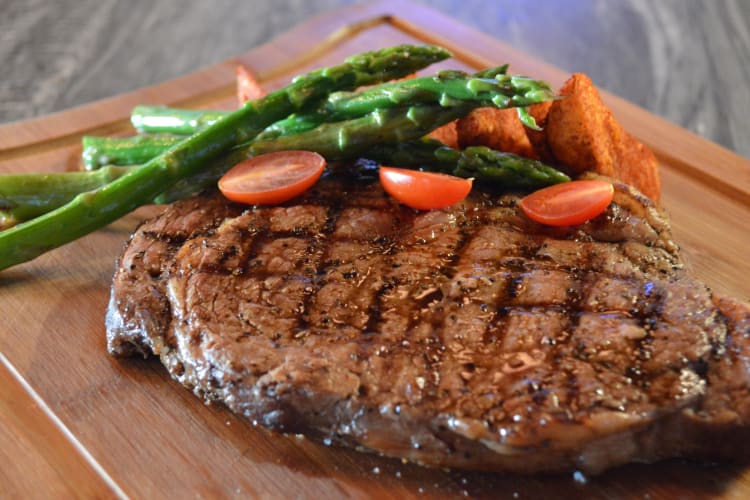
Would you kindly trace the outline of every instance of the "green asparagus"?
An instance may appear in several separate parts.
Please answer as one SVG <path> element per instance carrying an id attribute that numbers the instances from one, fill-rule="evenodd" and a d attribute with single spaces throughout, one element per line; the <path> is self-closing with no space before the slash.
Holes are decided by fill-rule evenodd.
<path id="1" fill-rule="evenodd" d="M 382 84 L 360 92 L 341 92 L 333 93 L 312 116 L 330 116 L 326 121 L 333 121 L 354 118 L 362 115 L 375 108 L 380 109 L 437 102 L 444 107 L 459 106 L 468 101 L 484 106 L 494 106 L 500 108 L 521 107 L 551 99 L 555 95 L 546 83 L 521 76 L 499 75 L 492 79 L 473 77 L 463 72 L 450 70 L 439 72 L 433 76 Z"/>
<path id="2" fill-rule="evenodd" d="M 129 171 L 128 167 L 108 166 L 95 171 L 67 172 L 40 174 L 12 174 L 0 176 L 0 209 L 4 210 L 7 216 L 12 216 L 14 220 L 21 221 L 28 220 L 51 211 L 65 204 L 81 193 L 99 188 L 120 177 Z"/>
<path id="3" fill-rule="evenodd" d="M 274 124 L 257 137 L 259 141 L 296 134 L 314 129 L 324 123 L 359 118 L 375 109 L 384 110 L 407 105 L 438 103 L 445 107 L 459 106 L 469 102 L 475 107 L 489 105 L 504 108 L 519 105 L 523 106 L 551 99 L 553 95 L 546 83 L 522 77 L 506 75 L 507 65 L 483 71 L 480 75 L 495 75 L 491 79 L 468 75 L 461 72 L 442 72 L 433 77 L 427 77 L 380 85 L 357 93 L 334 93 L 314 112 L 297 114 Z M 84 137 L 83 161 L 88 165 L 94 165 L 98 162 L 105 164 L 132 164 L 144 162 L 151 158 L 150 154 L 157 154 L 177 143 L 181 139 L 171 136 L 157 136 L 152 139 L 147 136 L 138 136 L 131 138 L 104 138 Z M 162 118 L 171 114 L 176 122 L 186 113 L 193 111 L 176 109 L 139 107 L 138 117 L 147 121 L 152 116 Z"/>
<path id="4" fill-rule="evenodd" d="M 469 147 L 463 150 L 458 150 L 448 147 L 433 139 L 425 138 L 420 140 L 395 144 L 381 144 L 370 147 L 363 156 L 383 164 L 402 167 L 418 168 L 445 173 L 465 178 L 473 178 L 480 182 L 507 189 L 535 189 L 571 180 L 567 175 L 539 161 L 509 153 L 501 152 L 482 146 Z"/>
<path id="5" fill-rule="evenodd" d="M 413 106 L 405 108 L 377 109 L 371 113 L 360 118 L 346 121 L 343 127 L 340 122 L 325 123 L 313 130 L 292 135 L 288 135 L 268 140 L 256 140 L 247 145 L 248 155 L 256 155 L 280 150 L 297 149 L 316 151 L 329 160 L 343 160 L 358 156 L 375 144 L 384 143 L 393 143 L 414 140 L 451 121 L 468 113 L 474 106 L 467 104 L 446 108 L 436 105 Z"/>
<path id="6" fill-rule="evenodd" d="M 459 106 L 469 101 L 476 105 L 493 106 L 503 108 L 521 106 L 552 99 L 554 95 L 546 82 L 531 79 L 524 77 L 506 75 L 507 64 L 480 72 L 482 76 L 472 75 L 459 71 L 442 71 L 432 76 L 382 84 L 359 92 L 341 92 L 333 93 L 323 102 L 319 108 L 307 113 L 298 113 L 269 127 L 263 134 L 264 139 L 298 133 L 313 129 L 323 123 L 357 118 L 376 109 L 387 109 L 406 106 L 437 103 L 444 107 Z"/>
<path id="7" fill-rule="evenodd" d="M 404 142 L 383 144 L 378 141 L 417 136 L 426 129 L 414 128 L 413 122 L 404 116 L 396 117 L 396 110 L 391 110 L 388 122 L 383 122 L 372 117 L 353 121 L 337 122 L 315 132 L 299 134 L 284 142 L 270 141 L 259 141 L 217 159 L 210 167 L 191 177 L 180 181 L 171 188 L 154 199 L 154 203 L 168 203 L 191 195 L 216 184 L 219 177 L 232 166 L 252 154 L 252 150 L 270 152 L 285 149 L 313 149 L 328 155 L 330 159 L 353 159 L 359 156 L 390 165 L 437 171 L 467 178 L 473 178 L 488 185 L 505 189 L 533 189 L 570 180 L 568 176 L 538 161 L 481 147 L 469 147 L 462 151 L 452 149 L 435 140 L 426 138 Z M 35 174 L 0 176 L 0 209 L 5 208 L 6 224 L 0 223 L 0 228 L 6 228 L 62 205 L 78 194 L 100 186 L 135 167 L 115 167 L 109 166 L 97 171 L 64 173 L 48 175 Z M 334 141 L 348 134 L 359 135 L 361 139 L 325 147 L 323 141 Z M 431 117 L 439 122 L 453 116 L 447 113 L 444 117 Z"/>
<path id="8" fill-rule="evenodd" d="M 82 140 L 82 157 L 85 170 L 94 170 L 107 165 L 140 165 L 157 156 L 184 139 L 184 137 L 169 135 L 140 135 L 132 137 L 122 138 L 84 136 Z"/>
<path id="9" fill-rule="evenodd" d="M 160 203 L 166 203 L 215 185 L 218 179 L 230 168 L 243 159 L 265 153 L 287 150 L 306 150 L 318 152 L 329 161 L 355 159 L 370 147 L 379 143 L 405 141 L 416 139 L 436 128 L 468 112 L 471 106 L 445 108 L 435 105 L 381 110 L 376 110 L 364 117 L 352 120 L 324 124 L 311 131 L 265 140 L 258 139 L 248 142 L 197 175 L 185 178 L 175 184 L 172 188 L 155 199 Z"/>
<path id="10" fill-rule="evenodd" d="M 130 121 L 139 132 L 153 133 L 190 135 L 208 126 L 229 114 L 229 111 L 172 108 L 164 106 L 136 106 L 130 116 Z M 320 123 L 320 117 L 311 116 L 307 114 L 307 119 L 296 116 L 291 116 L 278 124 L 275 128 L 282 130 L 276 135 L 284 135 L 314 128 Z M 492 79 L 508 72 L 508 64 L 485 69 L 473 75 L 476 78 Z"/>
<path id="11" fill-rule="evenodd" d="M 290 149 L 303 149 L 314 150 L 327 156 L 330 160 L 351 159 L 361 156 L 392 165 L 436 170 L 464 177 L 470 177 L 506 188 L 533 188 L 569 180 L 565 175 L 540 162 L 480 147 L 469 148 L 461 152 L 446 147 L 437 141 L 429 139 L 413 140 L 466 110 L 425 106 L 417 108 L 406 108 L 378 111 L 359 119 L 331 123 L 308 132 L 271 140 L 256 139 L 244 147 L 238 148 L 216 160 L 207 168 L 190 177 L 180 180 L 171 188 L 154 199 L 155 203 L 167 203 L 190 195 L 214 185 L 220 176 L 235 164 L 254 154 Z M 125 168 L 105 167 L 103 174 L 96 171 L 41 175 L 35 174 L 0 176 L 0 209 L 14 207 L 15 221 L 19 222 L 62 205 L 78 194 L 98 187 L 126 172 Z M 112 139 L 119 145 L 130 139 Z"/>
<path id="12" fill-rule="evenodd" d="M 231 113 L 227 111 L 178 109 L 161 106 L 149 106 L 141 105 L 134 108 L 131 114 L 131 123 L 139 132 L 189 135 L 214 123 Z"/>
<path id="13" fill-rule="evenodd" d="M 131 124 L 140 132 L 166 134 L 189 135 L 214 123 L 230 113 L 229 111 L 180 109 L 162 106 L 153 106 L 141 105 L 135 107 L 131 114 Z M 500 66 L 488 68 L 475 74 L 476 78 L 492 79 L 499 75 L 507 74 L 508 64 Z M 291 132 L 292 123 L 301 124 L 299 119 L 291 118 L 288 126 Z M 309 130 L 315 126 L 309 126 L 304 129 Z"/>
<path id="14" fill-rule="evenodd" d="M 444 99 L 443 106 L 449 105 L 449 99 L 457 98 L 452 93 L 467 93 L 463 85 L 471 86 L 469 79 L 482 80 L 497 80 L 493 83 L 494 99 L 501 99 L 498 90 L 508 92 L 515 102 L 502 107 L 523 105 L 523 97 L 528 92 L 549 90 L 546 83 L 519 76 L 507 76 L 508 64 L 489 68 L 470 76 L 462 72 L 446 71 L 434 76 L 402 81 L 354 93 L 334 93 L 316 110 L 306 113 L 293 115 L 270 127 L 267 133 L 277 136 L 300 132 L 312 129 L 326 121 L 334 121 L 359 117 L 377 108 L 394 107 Z M 137 130 L 148 133 L 191 134 L 226 116 L 230 112 L 182 109 L 159 106 L 136 106 L 131 115 L 131 121 Z"/>
<path id="15" fill-rule="evenodd" d="M 180 180 L 196 174 L 212 160 L 239 144 L 246 143 L 271 124 L 324 98 L 331 92 L 356 88 L 404 76 L 451 55 L 439 47 L 400 46 L 353 56 L 341 65 L 323 69 L 295 78 L 290 85 L 255 101 L 246 102 L 241 108 L 188 138 L 139 168 L 132 170 L 118 179 L 98 189 L 80 194 L 67 204 L 53 211 L 0 233 L 0 270 L 31 259 L 110 223 L 138 207 L 149 202 Z"/>

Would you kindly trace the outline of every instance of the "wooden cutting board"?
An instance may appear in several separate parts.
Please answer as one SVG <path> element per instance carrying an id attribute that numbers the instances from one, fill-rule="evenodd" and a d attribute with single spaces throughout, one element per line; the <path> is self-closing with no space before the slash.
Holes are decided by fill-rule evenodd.
<path id="1" fill-rule="evenodd" d="M 697 465 L 677 461 L 623 467 L 594 478 L 552 477 L 523 477 L 435 470 L 347 450 L 327 447 L 298 437 L 270 434 L 216 406 L 208 406 L 169 378 L 157 360 L 117 360 L 106 355 L 103 317 L 116 255 L 136 224 L 157 209 L 148 206 L 89 236 L 29 263 L 0 273 L 0 458 L 0 496 L 81 497 L 231 496 L 333 498 L 358 497 L 601 497 L 681 498 L 710 496 L 732 498 L 750 497 L 750 467 L 733 465 Z M 293 75 L 318 66 L 335 63 L 351 53 L 405 42 L 438 43 L 454 51 L 456 58 L 443 66 L 473 69 L 508 62 L 513 70 L 561 85 L 567 75 L 422 5 L 385 1 L 340 10 L 312 20 L 260 48 L 209 69 L 145 89 L 47 117 L 0 127 L 0 172 L 64 171 L 78 169 L 82 134 L 132 134 L 126 118 L 135 104 L 156 103 L 195 107 L 233 107 L 235 65 L 239 61 L 254 69 L 268 88 L 279 87 Z M 622 124 L 655 151 L 661 163 L 664 187 L 663 204 L 672 215 L 675 236 L 692 271 L 720 293 L 750 299 L 750 162 L 615 97 L 603 95 Z"/>

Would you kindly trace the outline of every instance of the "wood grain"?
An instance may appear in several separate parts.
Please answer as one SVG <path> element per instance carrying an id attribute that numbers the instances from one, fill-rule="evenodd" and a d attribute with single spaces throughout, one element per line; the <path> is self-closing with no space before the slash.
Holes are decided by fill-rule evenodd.
<path id="1" fill-rule="evenodd" d="M 750 158 L 750 128 L 746 127 L 750 104 L 750 3 L 745 0 L 536 0 L 528 3 L 515 0 L 429 0 L 429 4 L 463 23 L 570 72 L 583 71 L 590 75 L 597 85 L 691 131 Z M 250 9 L 243 0 L 172 0 L 119 2 L 115 0 L 0 0 L 0 62 L 4 71 L 0 83 L 0 123 L 40 116 L 163 81 L 221 61 L 265 42 L 311 16 L 353 3 L 357 0 L 254 0 Z"/>
<path id="2" fill-rule="evenodd" d="M 33 393 L 0 353 L 0 452 L 4 466 L 0 468 L 0 484 L 4 485 L 3 496 L 19 498 L 43 485 L 45 491 L 56 497 L 77 498 L 112 498 L 118 489 L 96 464 L 85 453 L 49 411 L 45 404 L 34 397 Z"/>
<path id="3" fill-rule="evenodd" d="M 0 273 L 0 352 L 10 367 L 0 371 L 0 442 L 7 456 L 18 453 L 17 466 L 3 471 L 0 479 L 13 487 L 7 491 L 45 496 L 104 496 L 121 494 L 136 497 L 174 496 L 229 497 L 385 498 L 440 497 L 565 497 L 596 498 L 604 496 L 665 498 L 696 497 L 739 498 L 750 494 L 750 469 L 743 466 L 704 466 L 672 461 L 656 465 L 623 467 L 582 483 L 569 477 L 510 477 L 498 475 L 433 470 L 348 450 L 331 448 L 293 436 L 272 435 L 217 406 L 207 406 L 169 378 L 157 360 L 115 360 L 106 355 L 103 318 L 115 257 L 135 225 L 159 208 L 145 207 L 100 231 L 24 265 Z M 205 71 L 48 118 L 0 127 L 0 171 L 66 170 L 78 167 L 78 140 L 84 132 L 120 133 L 128 130 L 125 118 L 135 102 L 184 103 L 201 106 L 231 106 L 232 68 L 237 59 L 249 64 L 271 88 L 309 67 L 332 63 L 351 53 L 405 41 L 438 42 L 455 51 L 458 58 L 449 65 L 471 68 L 508 61 L 520 71 L 560 84 L 566 74 L 426 7 L 402 2 L 385 1 L 341 10 L 306 23 L 269 44 Z M 604 95 L 625 127 L 652 145 L 662 164 L 664 187 L 663 205 L 672 213 L 675 234 L 694 273 L 719 292 L 749 299 L 750 235 L 746 228 L 750 215 L 750 166 L 747 161 L 716 145 L 703 140 L 613 96 Z M 28 468 L 39 472 L 40 481 L 30 481 L 21 473 Z M 39 410 L 35 393 L 52 415 Z M 332 42 L 307 50 L 336 33 Z"/>

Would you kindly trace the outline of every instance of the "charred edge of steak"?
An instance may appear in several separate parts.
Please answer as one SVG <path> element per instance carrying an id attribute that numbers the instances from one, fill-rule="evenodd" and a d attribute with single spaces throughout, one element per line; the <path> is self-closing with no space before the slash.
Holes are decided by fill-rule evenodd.
<path id="1" fill-rule="evenodd" d="M 115 355 L 154 352 L 176 379 L 207 399 L 221 401 L 234 411 L 279 431 L 298 432 L 430 465 L 530 473 L 579 469 L 592 473 L 630 461 L 652 461 L 671 456 L 704 457 L 742 456 L 742 446 L 715 444 L 715 440 L 737 432 L 746 443 L 750 407 L 741 395 L 748 388 L 747 307 L 714 306 L 708 289 L 685 275 L 665 217 L 647 198 L 618 183 L 614 203 L 601 217 L 576 228 L 549 228 L 532 223 L 518 211 L 518 196 L 480 194 L 449 210 L 418 213 L 396 205 L 377 188 L 328 178 L 302 198 L 281 207 L 244 209 L 209 194 L 173 205 L 137 230 L 118 261 L 107 318 L 108 348 Z"/>
<path id="2" fill-rule="evenodd" d="M 222 219 L 239 213 L 240 207 L 228 205 L 221 198 L 206 195 L 199 197 L 180 201 L 168 206 L 162 214 L 141 224 L 125 245 L 115 264 L 115 273 L 112 289 L 120 292 L 111 294 L 106 316 L 107 342 L 109 353 L 120 356 L 159 354 L 163 343 L 159 340 L 166 336 L 171 317 L 171 308 L 165 293 L 164 281 L 171 271 L 175 254 L 185 240 L 202 235 L 209 236 Z"/>

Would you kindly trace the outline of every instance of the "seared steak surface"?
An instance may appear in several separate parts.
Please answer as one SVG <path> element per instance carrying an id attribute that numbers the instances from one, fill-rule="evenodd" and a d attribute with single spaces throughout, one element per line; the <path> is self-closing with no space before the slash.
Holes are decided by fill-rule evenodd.
<path id="1" fill-rule="evenodd" d="M 651 202 L 622 185 L 616 185 L 615 202 L 596 220 L 571 228 L 547 228 L 531 222 L 520 213 L 517 196 L 477 194 L 460 205 L 441 211 L 415 212 L 387 197 L 377 185 L 327 178 L 303 197 L 280 207 L 243 208 L 214 193 L 176 203 L 137 230 L 118 261 L 107 318 L 108 348 L 113 355 L 157 354 L 173 377 L 203 397 L 224 402 L 231 410 L 280 431 L 298 432 L 430 465 L 521 472 L 581 470 L 592 473 L 630 461 L 651 461 L 674 456 L 705 458 L 746 457 L 750 434 L 750 315 L 746 306 L 730 301 L 716 301 L 707 287 L 685 275 L 666 220 Z"/>

